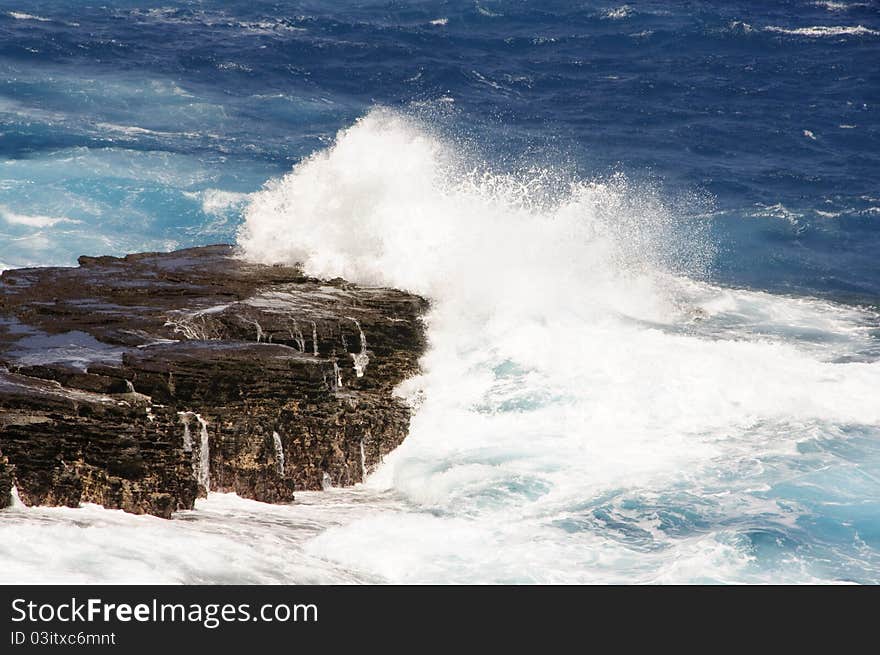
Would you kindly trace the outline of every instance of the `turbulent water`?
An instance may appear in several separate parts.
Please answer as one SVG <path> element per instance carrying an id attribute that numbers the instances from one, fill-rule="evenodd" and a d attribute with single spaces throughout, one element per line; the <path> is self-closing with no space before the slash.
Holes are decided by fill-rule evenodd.
<path id="1" fill-rule="evenodd" d="M 418 405 L 408 440 L 361 487 L 300 495 L 290 506 L 268 506 L 217 493 L 169 521 L 101 509 L 13 508 L 0 513 L 0 582 L 880 582 L 880 180 L 880 15 L 872 2 L 708 3 L 479 2 L 171 3 L 109 2 L 104 4 L 0 2 L 0 266 L 72 263 L 80 253 L 100 254 L 236 240 L 250 260 L 303 263 L 311 274 L 411 289 L 432 299 L 424 373 L 397 390 Z"/>

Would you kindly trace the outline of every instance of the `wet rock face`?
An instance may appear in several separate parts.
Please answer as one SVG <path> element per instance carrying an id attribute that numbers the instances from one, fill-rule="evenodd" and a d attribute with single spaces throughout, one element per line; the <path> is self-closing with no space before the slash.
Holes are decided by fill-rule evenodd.
<path id="1" fill-rule="evenodd" d="M 132 512 L 168 516 L 177 509 L 191 508 L 196 497 L 210 489 L 268 502 L 288 502 L 296 491 L 357 483 L 407 436 L 410 408 L 391 393 L 396 385 L 415 374 L 426 342 L 421 317 L 428 305 L 422 298 L 395 290 L 356 287 L 342 280 L 322 281 L 307 277 L 297 268 L 251 264 L 237 259 L 230 246 L 210 246 L 163 254 L 149 253 L 119 257 L 80 258 L 80 267 L 9 270 L 0 275 L 0 507 L 8 503 L 13 482 L 24 504 L 72 505 L 89 501 Z"/>
<path id="2" fill-rule="evenodd" d="M 13 485 L 12 471 L 7 458 L 0 456 L 0 507 L 6 507 L 12 504 L 12 498 L 11 493 Z"/>

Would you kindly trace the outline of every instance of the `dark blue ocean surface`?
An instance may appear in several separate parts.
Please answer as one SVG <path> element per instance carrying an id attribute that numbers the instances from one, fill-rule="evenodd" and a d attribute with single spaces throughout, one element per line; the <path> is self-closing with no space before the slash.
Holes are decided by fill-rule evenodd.
<path id="1" fill-rule="evenodd" d="M 876 297 L 880 292 L 880 55 L 880 14 L 874 2 L 769 2 L 640 2 L 624 5 L 596 2 L 107 2 L 4 2 L 0 14 L 0 155 L 5 160 L 0 200 L 6 211 L 29 215 L 60 215 L 84 222 L 56 241 L 49 229 L 28 241 L 31 228 L 1 225 L 0 261 L 11 265 L 70 262 L 78 252 L 117 252 L 162 244 L 187 245 L 232 238 L 236 217 L 205 215 L 191 193 L 210 188 L 249 193 L 317 148 L 375 104 L 406 108 L 443 99 L 455 107 L 453 120 L 475 135 L 493 157 L 559 158 L 588 177 L 618 170 L 659 179 L 669 194 L 699 191 L 714 196 L 715 225 L 722 248 L 714 273 L 725 281 L 759 287 Z"/>
<path id="2" fill-rule="evenodd" d="M 423 185 L 421 150 L 381 121 L 403 115 L 499 175 L 550 169 L 566 180 L 624 180 L 636 196 L 656 198 L 677 223 L 696 226 L 713 257 L 681 295 L 696 307 L 680 321 L 637 309 L 651 304 L 638 283 L 608 291 L 604 277 L 567 269 L 516 245 L 524 240 L 561 252 L 558 261 L 577 262 L 563 238 L 546 237 L 556 224 L 580 234 L 561 209 L 542 217 L 541 230 L 517 218 L 503 239 L 486 238 L 487 280 L 498 267 L 489 251 L 508 248 L 527 265 L 555 272 L 569 298 L 578 297 L 577 280 L 591 279 L 584 306 L 608 304 L 619 325 L 552 310 L 547 291 L 528 296 L 533 274 L 501 278 L 520 285 L 538 320 L 501 293 L 495 322 L 455 324 L 488 340 L 455 350 L 449 321 L 435 320 L 437 356 L 429 360 L 428 398 L 443 399 L 442 381 L 489 380 L 464 406 L 426 406 L 387 484 L 405 496 L 408 510 L 378 504 L 373 526 L 329 530 L 299 549 L 360 579 L 403 581 L 880 581 L 880 411 L 877 404 L 880 272 L 880 9 L 874 0 L 746 2 L 311 1 L 104 2 L 0 0 L 0 267 L 74 263 L 79 254 L 112 254 L 234 241 L 257 191 L 333 143 L 338 131 L 373 116 L 328 163 L 314 165 L 284 188 L 293 205 L 263 197 L 253 215 L 276 218 L 301 202 L 307 216 L 289 225 L 348 253 L 338 234 L 357 231 L 357 207 L 376 229 L 393 224 L 394 198 L 417 218 L 448 209 L 449 230 L 469 231 L 476 221 L 455 219 L 467 198 L 486 203 L 486 225 L 461 242 L 464 254 L 473 240 L 506 232 L 495 201 L 458 189 L 452 201 Z M 430 294 L 444 276 L 426 265 L 403 273 L 399 283 Z M 403 551 L 395 562 L 381 560 L 369 535 L 385 530 Z M 408 252 L 384 231 L 377 257 Z M 295 574 L 263 577 L 244 571 L 242 581 L 298 580 Z M 399 190 L 410 184 L 428 199 L 422 208 Z M 523 353 L 537 336 L 548 361 Z M 463 258 L 448 278 L 480 271 Z M 20 580 L 39 579 L 39 567 L 24 564 Z M 340 194 L 310 192 L 339 178 Z M 400 171 L 381 144 L 401 148 Z M 187 569 L 172 581 L 212 579 Z M 39 538 L 39 534 L 22 524 L 13 538 Z M 476 285 L 471 306 L 486 301 L 489 292 Z M 281 217 L 278 239 L 296 241 Z M 630 215 L 655 205 L 626 201 Z M 414 246 L 413 260 L 430 255 Z"/>

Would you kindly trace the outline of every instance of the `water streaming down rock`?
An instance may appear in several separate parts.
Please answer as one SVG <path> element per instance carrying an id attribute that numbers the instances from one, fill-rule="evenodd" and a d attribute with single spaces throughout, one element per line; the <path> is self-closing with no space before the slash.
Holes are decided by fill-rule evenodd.
<path id="1" fill-rule="evenodd" d="M 0 454 L 0 508 L 11 506 L 17 496 L 11 467 L 7 458 Z"/>
<path id="2" fill-rule="evenodd" d="M 184 428 L 182 443 L 184 452 L 192 452 L 193 446 L 192 434 L 190 428 L 190 420 L 192 416 L 192 412 L 179 412 Z"/>
<path id="3" fill-rule="evenodd" d="M 163 326 L 171 328 L 175 335 L 182 335 L 185 339 L 196 340 L 206 340 L 217 339 L 218 335 L 210 319 L 210 315 L 225 308 L 224 305 L 194 311 L 186 309 L 170 311 Z"/>
<path id="4" fill-rule="evenodd" d="M 10 491 L 11 501 L 10 506 L 14 508 L 22 509 L 27 506 L 21 501 L 19 494 L 18 489 L 13 485 Z"/>
<path id="5" fill-rule="evenodd" d="M 206 492 L 210 490 L 210 452 L 209 435 L 207 429 L 207 422 L 197 413 L 191 411 L 179 412 L 183 428 L 182 448 L 185 453 L 195 453 L 191 463 L 194 476 L 200 486 L 204 488 Z M 191 422 L 194 417 L 199 426 L 199 448 L 194 452 L 194 441 L 192 433 Z"/>
<path id="6" fill-rule="evenodd" d="M 277 465 L 278 474 L 283 477 L 285 474 L 285 460 L 283 446 L 281 437 L 277 431 L 273 431 L 273 441 Z"/>
<path id="7" fill-rule="evenodd" d="M 211 479 L 210 462 L 210 447 L 209 434 L 207 428 L 207 422 L 198 414 L 194 415 L 198 422 L 200 427 L 200 446 L 197 459 L 198 463 L 197 478 L 199 485 L 203 487 L 207 493 L 211 490 L 210 483 Z"/>
<path id="8" fill-rule="evenodd" d="M 361 480 L 362 482 L 366 480 L 367 473 L 366 460 L 366 455 L 364 445 L 364 440 L 362 437 L 359 444 L 360 459 L 361 471 Z"/>
<path id="9" fill-rule="evenodd" d="M 317 325 L 315 321 L 312 321 L 312 330 L 313 350 L 313 354 L 316 358 L 319 354 L 318 347 L 318 340 Z"/>
<path id="10" fill-rule="evenodd" d="M 256 342 L 259 343 L 263 340 L 264 335 L 262 327 L 257 320 L 244 319 L 255 327 L 255 332 Z"/>
<path id="11" fill-rule="evenodd" d="M 6 503 L 0 502 L 0 510 L 4 507 L 9 507 L 17 509 L 23 509 L 28 507 L 21 501 L 18 490 L 14 484 L 8 487 L 8 491 L 4 492 L 3 484 L 0 484 L 0 501 L 2 501 L 5 497 Z"/>
<path id="12" fill-rule="evenodd" d="M 360 351 L 357 353 L 351 353 L 353 364 L 357 377 L 363 377 L 364 373 L 369 362 L 369 358 L 367 354 L 367 341 L 360 324 L 357 319 L 351 318 L 358 330 L 360 343 Z"/>
<path id="13" fill-rule="evenodd" d="M 293 331 L 290 331 L 289 333 L 295 344 L 299 352 L 305 353 L 306 346 L 304 337 L 301 330 L 300 330 L 298 322 L 294 318 L 293 323 Z"/>

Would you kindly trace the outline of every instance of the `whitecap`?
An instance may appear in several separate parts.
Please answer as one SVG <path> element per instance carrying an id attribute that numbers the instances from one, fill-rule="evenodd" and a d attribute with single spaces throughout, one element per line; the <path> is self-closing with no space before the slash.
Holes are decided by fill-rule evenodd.
<path id="1" fill-rule="evenodd" d="M 847 3 L 834 0 L 820 0 L 813 3 L 814 5 L 825 9 L 831 12 L 843 12 L 855 8 L 868 7 L 867 3 Z"/>
<path id="2" fill-rule="evenodd" d="M 25 214 L 14 212 L 5 207 L 0 206 L 0 215 L 7 224 L 41 228 L 54 226 L 62 223 L 73 224 L 80 223 L 81 221 L 68 218 L 33 214 Z"/>
<path id="3" fill-rule="evenodd" d="M 43 17 L 22 12 L 14 11 L 10 11 L 6 14 L 17 20 L 29 20 L 41 22 L 51 22 L 51 19 Z"/>
<path id="4" fill-rule="evenodd" d="M 765 31 L 775 33 L 816 38 L 842 36 L 876 36 L 880 35 L 880 31 L 868 28 L 861 25 L 855 26 L 814 26 L 799 28 L 788 28 L 776 26 L 768 26 L 764 28 Z"/>
<path id="5" fill-rule="evenodd" d="M 602 13 L 602 17 L 611 20 L 622 20 L 627 18 L 633 14 L 633 9 L 628 5 L 624 5 L 606 10 Z"/>

